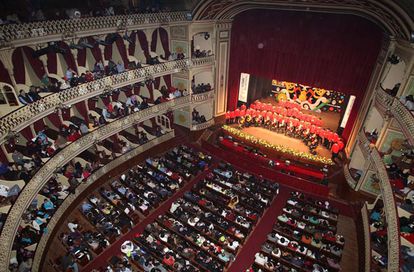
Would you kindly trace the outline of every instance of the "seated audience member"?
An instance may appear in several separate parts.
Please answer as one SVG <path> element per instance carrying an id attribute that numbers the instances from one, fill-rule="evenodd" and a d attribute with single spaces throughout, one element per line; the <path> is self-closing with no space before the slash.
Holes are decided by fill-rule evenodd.
<path id="1" fill-rule="evenodd" d="M 20 92 L 18 96 L 19 102 L 23 104 L 23 105 L 27 105 L 33 102 L 32 98 L 28 95 L 26 94 L 24 90 L 20 90 Z"/>

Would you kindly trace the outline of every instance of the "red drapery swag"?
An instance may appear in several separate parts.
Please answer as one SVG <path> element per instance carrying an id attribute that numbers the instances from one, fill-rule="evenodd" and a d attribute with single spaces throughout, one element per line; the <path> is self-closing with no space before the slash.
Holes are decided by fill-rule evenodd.
<path id="1" fill-rule="evenodd" d="M 86 50 L 88 49 L 84 48 L 82 49 L 77 49 L 77 57 L 78 65 L 82 67 L 85 67 L 86 65 L 86 54 L 87 56 Z"/>
<path id="2" fill-rule="evenodd" d="M 38 120 L 33 123 L 35 131 L 37 132 L 43 130 L 45 126 L 45 124 L 43 120 L 41 119 L 42 120 Z"/>
<path id="3" fill-rule="evenodd" d="M 168 75 L 163 76 L 164 82 L 165 82 L 167 86 L 166 86 L 169 90 L 172 86 L 172 79 L 170 74 Z"/>
<path id="4" fill-rule="evenodd" d="M 96 62 L 100 60 L 102 60 L 102 56 L 101 51 L 99 47 L 99 45 L 92 37 L 88 37 L 87 40 L 90 44 L 94 45 L 95 46 L 91 49 L 90 49 L 93 56 Z"/>
<path id="5" fill-rule="evenodd" d="M 84 101 L 82 101 L 80 102 L 75 104 L 75 106 L 78 111 L 81 115 L 84 121 L 87 123 L 89 122 L 88 114 L 86 106 Z"/>
<path id="6" fill-rule="evenodd" d="M 96 106 L 96 101 L 92 99 L 88 99 L 88 106 L 89 110 L 95 110 Z"/>
<path id="7" fill-rule="evenodd" d="M 12 84 L 9 74 L 9 73 L 1 61 L 0 62 L 0 82 L 9 83 L 7 84 Z M 18 91 L 17 89 L 16 91 Z"/>
<path id="8" fill-rule="evenodd" d="M 129 66 L 127 66 L 129 61 L 128 59 L 128 55 L 125 44 L 123 38 L 119 36 L 116 41 L 116 44 L 119 52 L 123 61 L 125 69 L 126 68 Z"/>
<path id="9" fill-rule="evenodd" d="M 24 62 L 23 53 L 21 48 L 18 48 L 14 50 L 12 57 L 13 67 L 13 71 L 16 83 L 19 84 L 25 84 L 25 73 Z M 18 92 L 21 90 L 15 90 Z"/>
<path id="10" fill-rule="evenodd" d="M 58 43 L 59 47 L 66 50 L 66 53 L 63 54 L 64 59 L 68 67 L 69 67 L 78 73 L 76 62 L 76 61 L 72 53 L 72 52 L 69 47 L 65 42 L 59 41 Z"/>
<path id="11" fill-rule="evenodd" d="M 47 116 L 47 117 L 54 126 L 55 126 L 58 130 L 61 125 L 62 124 L 58 115 L 58 113 L 52 113 Z"/>
<path id="12" fill-rule="evenodd" d="M 171 54 L 169 47 L 169 40 L 168 33 L 164 28 L 160 27 L 159 29 L 158 27 L 161 43 L 164 50 L 164 55 L 165 59 L 168 59 Z"/>
<path id="13" fill-rule="evenodd" d="M 228 110 L 234 110 L 237 104 L 240 73 L 243 72 L 271 79 L 284 80 L 342 92 L 357 97 L 347 126 L 342 135 L 346 140 L 349 135 L 356 117 L 381 47 L 383 32 L 378 26 L 362 18 L 356 16 L 346 15 L 264 10 L 251 10 L 238 15 L 233 22 L 231 40 L 228 88 Z"/>
<path id="14" fill-rule="evenodd" d="M 45 73 L 42 62 L 41 62 L 39 58 L 35 58 L 33 55 L 34 51 L 32 48 L 24 46 L 23 49 L 23 51 L 31 67 L 39 79 L 42 79 Z"/>
<path id="15" fill-rule="evenodd" d="M 156 52 L 156 49 L 158 37 L 158 29 L 155 29 L 152 34 L 151 41 L 151 50 L 152 52 Z"/>
<path id="16" fill-rule="evenodd" d="M 149 47 L 148 43 L 147 38 L 144 31 L 140 30 L 139 29 L 136 33 L 137 37 L 138 35 L 138 40 L 145 56 L 146 58 L 146 62 L 149 58 L 150 60 Z"/>
<path id="17" fill-rule="evenodd" d="M 56 53 L 52 52 L 48 52 L 47 55 L 47 62 L 48 72 L 51 74 L 56 74 L 57 72 L 57 57 Z"/>

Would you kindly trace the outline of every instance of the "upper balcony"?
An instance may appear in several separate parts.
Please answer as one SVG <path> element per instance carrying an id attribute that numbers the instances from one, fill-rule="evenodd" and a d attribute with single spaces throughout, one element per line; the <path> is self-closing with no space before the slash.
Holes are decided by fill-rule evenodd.
<path id="1" fill-rule="evenodd" d="M 65 105 L 70 105 L 98 95 L 108 90 L 119 88 L 133 84 L 142 81 L 149 77 L 158 77 L 169 74 L 180 72 L 189 68 L 208 63 L 213 63 L 214 57 L 211 56 L 194 61 L 187 59 L 177 60 L 149 66 L 106 77 L 70 88 L 60 92 L 49 95 L 34 103 L 22 107 L 1 118 L 0 121 L 0 143 L 4 142 L 9 134 L 13 134 L 21 130 L 32 123 L 46 116 L 51 113 L 56 109 Z M 194 95 L 192 102 L 205 101 L 206 97 L 209 99 L 215 96 L 213 92 Z"/>
<path id="2" fill-rule="evenodd" d="M 414 145 L 414 115 L 402 104 L 400 100 L 388 94 L 382 89 L 378 88 L 375 95 L 375 102 L 377 106 L 393 116 L 399 124 L 401 128 L 411 145 Z"/>
<path id="3" fill-rule="evenodd" d="M 42 43 L 71 38 L 78 38 L 96 35 L 101 35 L 129 29 L 140 29 L 144 26 L 148 28 L 161 25 L 162 24 L 177 25 L 190 22 L 187 17 L 188 12 L 183 11 L 181 12 L 174 12 L 126 15 L 95 17 L 50 21 L 45 21 L 21 24 L 12 24 L 0 26 L 0 48 L 17 47 L 31 44 Z"/>

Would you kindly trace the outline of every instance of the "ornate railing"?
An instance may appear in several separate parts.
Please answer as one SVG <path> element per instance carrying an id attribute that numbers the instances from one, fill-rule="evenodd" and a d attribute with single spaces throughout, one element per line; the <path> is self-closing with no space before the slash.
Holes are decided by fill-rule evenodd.
<path id="1" fill-rule="evenodd" d="M 383 107 L 389 112 L 386 113 L 392 114 L 399 124 L 410 143 L 414 145 L 414 115 L 402 104 L 400 100 L 387 94 L 383 89 L 377 88 L 375 97 L 376 99 L 376 103 L 381 105 Z"/>
<path id="2" fill-rule="evenodd" d="M 193 131 L 198 131 L 206 129 L 206 128 L 210 127 L 215 124 L 214 118 L 211 119 L 203 123 L 198 124 L 194 125 L 192 125 L 190 130 Z"/>
<path id="3" fill-rule="evenodd" d="M 369 217 L 367 205 L 365 202 L 364 205 L 361 210 L 362 221 L 363 225 L 364 245 L 364 267 L 365 267 L 364 271 L 370 271 L 372 254 L 371 249 L 371 235 L 370 230 Z"/>
<path id="4" fill-rule="evenodd" d="M 375 146 L 372 147 L 366 158 L 371 160 L 375 167 L 380 184 L 381 194 L 383 200 L 385 213 L 387 222 L 388 248 L 388 266 L 387 271 L 391 272 L 392 271 L 399 272 L 400 250 L 400 245 L 398 217 L 395 200 L 393 192 L 389 178 L 385 167 L 384 162 Z M 366 145 L 367 141 L 369 144 L 369 142 L 365 135 L 364 131 L 359 132 L 359 140 L 361 148 Z M 364 150 L 363 152 L 365 157 Z"/>
<path id="5" fill-rule="evenodd" d="M 363 131 L 362 130 L 359 134 L 358 140 L 361 151 L 366 159 L 367 158 L 370 156 L 371 149 L 370 146 L 370 143 L 365 135 L 365 132 Z"/>
<path id="6" fill-rule="evenodd" d="M 214 90 L 213 90 L 206 92 L 197 94 L 193 94 L 191 95 L 191 99 L 192 103 L 197 103 L 204 102 L 206 101 L 214 98 Z"/>
<path id="7" fill-rule="evenodd" d="M 190 102 L 190 96 L 186 96 L 160 104 L 154 106 L 114 121 L 80 138 L 63 149 L 46 163 L 33 177 L 22 190 L 19 196 L 10 210 L 2 230 L 0 238 L 0 243 L 2 246 L 2 250 L 0 253 L 0 263 L 5 264 L 9 263 L 12 246 L 16 232 L 20 224 L 21 219 L 24 212 L 41 189 L 53 175 L 55 171 L 67 163 L 82 152 L 91 147 L 95 143 L 107 138 L 135 124 L 152 118 L 156 116 L 185 106 L 189 106 Z M 0 266 L 0 272 L 7 271 L 7 266 Z"/>
<path id="8" fill-rule="evenodd" d="M 82 37 L 108 33 L 113 33 L 117 31 L 127 29 L 132 30 L 142 28 L 143 25 L 175 23 L 181 23 L 188 22 L 186 10 L 181 12 L 174 12 L 126 15 L 98 17 L 81 18 L 77 19 L 56 20 L 19 24 L 0 25 L 0 47 L 12 46 L 15 47 L 38 42 L 45 42 L 67 38 Z"/>
<path id="9" fill-rule="evenodd" d="M 122 155 L 114 160 L 113 160 L 93 173 L 87 180 L 88 181 L 82 183 L 78 186 L 75 194 L 69 194 L 67 197 L 56 211 L 48 223 L 47 227 L 49 231 L 45 234 L 43 234 L 36 248 L 35 254 L 33 260 L 32 271 L 41 271 L 40 268 L 42 257 L 47 245 L 48 241 L 51 237 L 52 231 L 70 205 L 91 185 L 97 180 L 103 176 L 110 171 L 114 169 L 123 163 L 129 160 L 159 144 L 167 141 L 175 137 L 174 130 L 167 133 L 144 144 L 139 146 L 127 153 Z"/>
<path id="10" fill-rule="evenodd" d="M 47 96 L 36 102 L 22 107 L 1 118 L 0 121 L 0 143 L 3 143 L 7 135 L 12 132 L 17 132 L 34 122 L 46 116 L 64 105 L 70 105 L 98 95 L 106 90 L 119 88 L 145 80 L 148 76 L 157 77 L 172 73 L 179 72 L 184 68 L 189 67 L 189 59 L 183 59 L 145 67 L 133 70 L 120 74 L 110 76 L 87 83 Z"/>
<path id="11" fill-rule="evenodd" d="M 199 58 L 191 58 L 191 60 L 193 64 L 198 66 L 214 64 L 214 55 L 210 55 L 210 56 Z"/>
<path id="12" fill-rule="evenodd" d="M 347 182 L 349 186 L 353 189 L 355 189 L 356 185 L 357 185 L 358 181 L 355 180 L 352 176 L 349 169 L 349 164 L 344 164 L 344 168 L 343 166 L 344 171 L 344 175 Z"/>

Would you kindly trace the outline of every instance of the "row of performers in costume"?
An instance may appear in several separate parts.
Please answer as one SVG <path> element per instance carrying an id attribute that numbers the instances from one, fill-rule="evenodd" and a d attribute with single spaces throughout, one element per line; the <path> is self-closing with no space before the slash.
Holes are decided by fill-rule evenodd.
<path id="1" fill-rule="evenodd" d="M 248 109 L 245 105 L 244 105 L 234 111 L 228 111 L 229 119 L 233 114 L 234 117 L 242 115 L 247 114 L 253 115 L 252 111 L 257 111 L 262 113 L 260 114 L 276 114 L 281 115 L 285 117 L 291 117 L 307 122 L 312 123 L 310 124 L 322 127 L 323 121 L 317 117 L 312 115 L 301 112 L 300 107 L 298 104 L 289 101 L 279 102 L 277 106 L 273 106 L 272 104 L 268 103 L 262 103 L 258 101 L 253 102 Z"/>
<path id="2" fill-rule="evenodd" d="M 251 112 L 240 110 L 240 114 L 226 115 L 226 123 L 229 124 L 238 123 L 241 127 L 258 126 L 264 127 L 279 133 L 283 133 L 288 136 L 300 139 L 309 147 L 311 154 L 316 154 L 315 150 L 319 144 L 323 144 L 326 148 L 330 149 L 335 156 L 344 148 L 344 144 L 338 134 L 331 131 L 312 124 L 309 122 L 303 121 L 296 118 L 287 117 L 269 112 L 249 111 Z"/>

